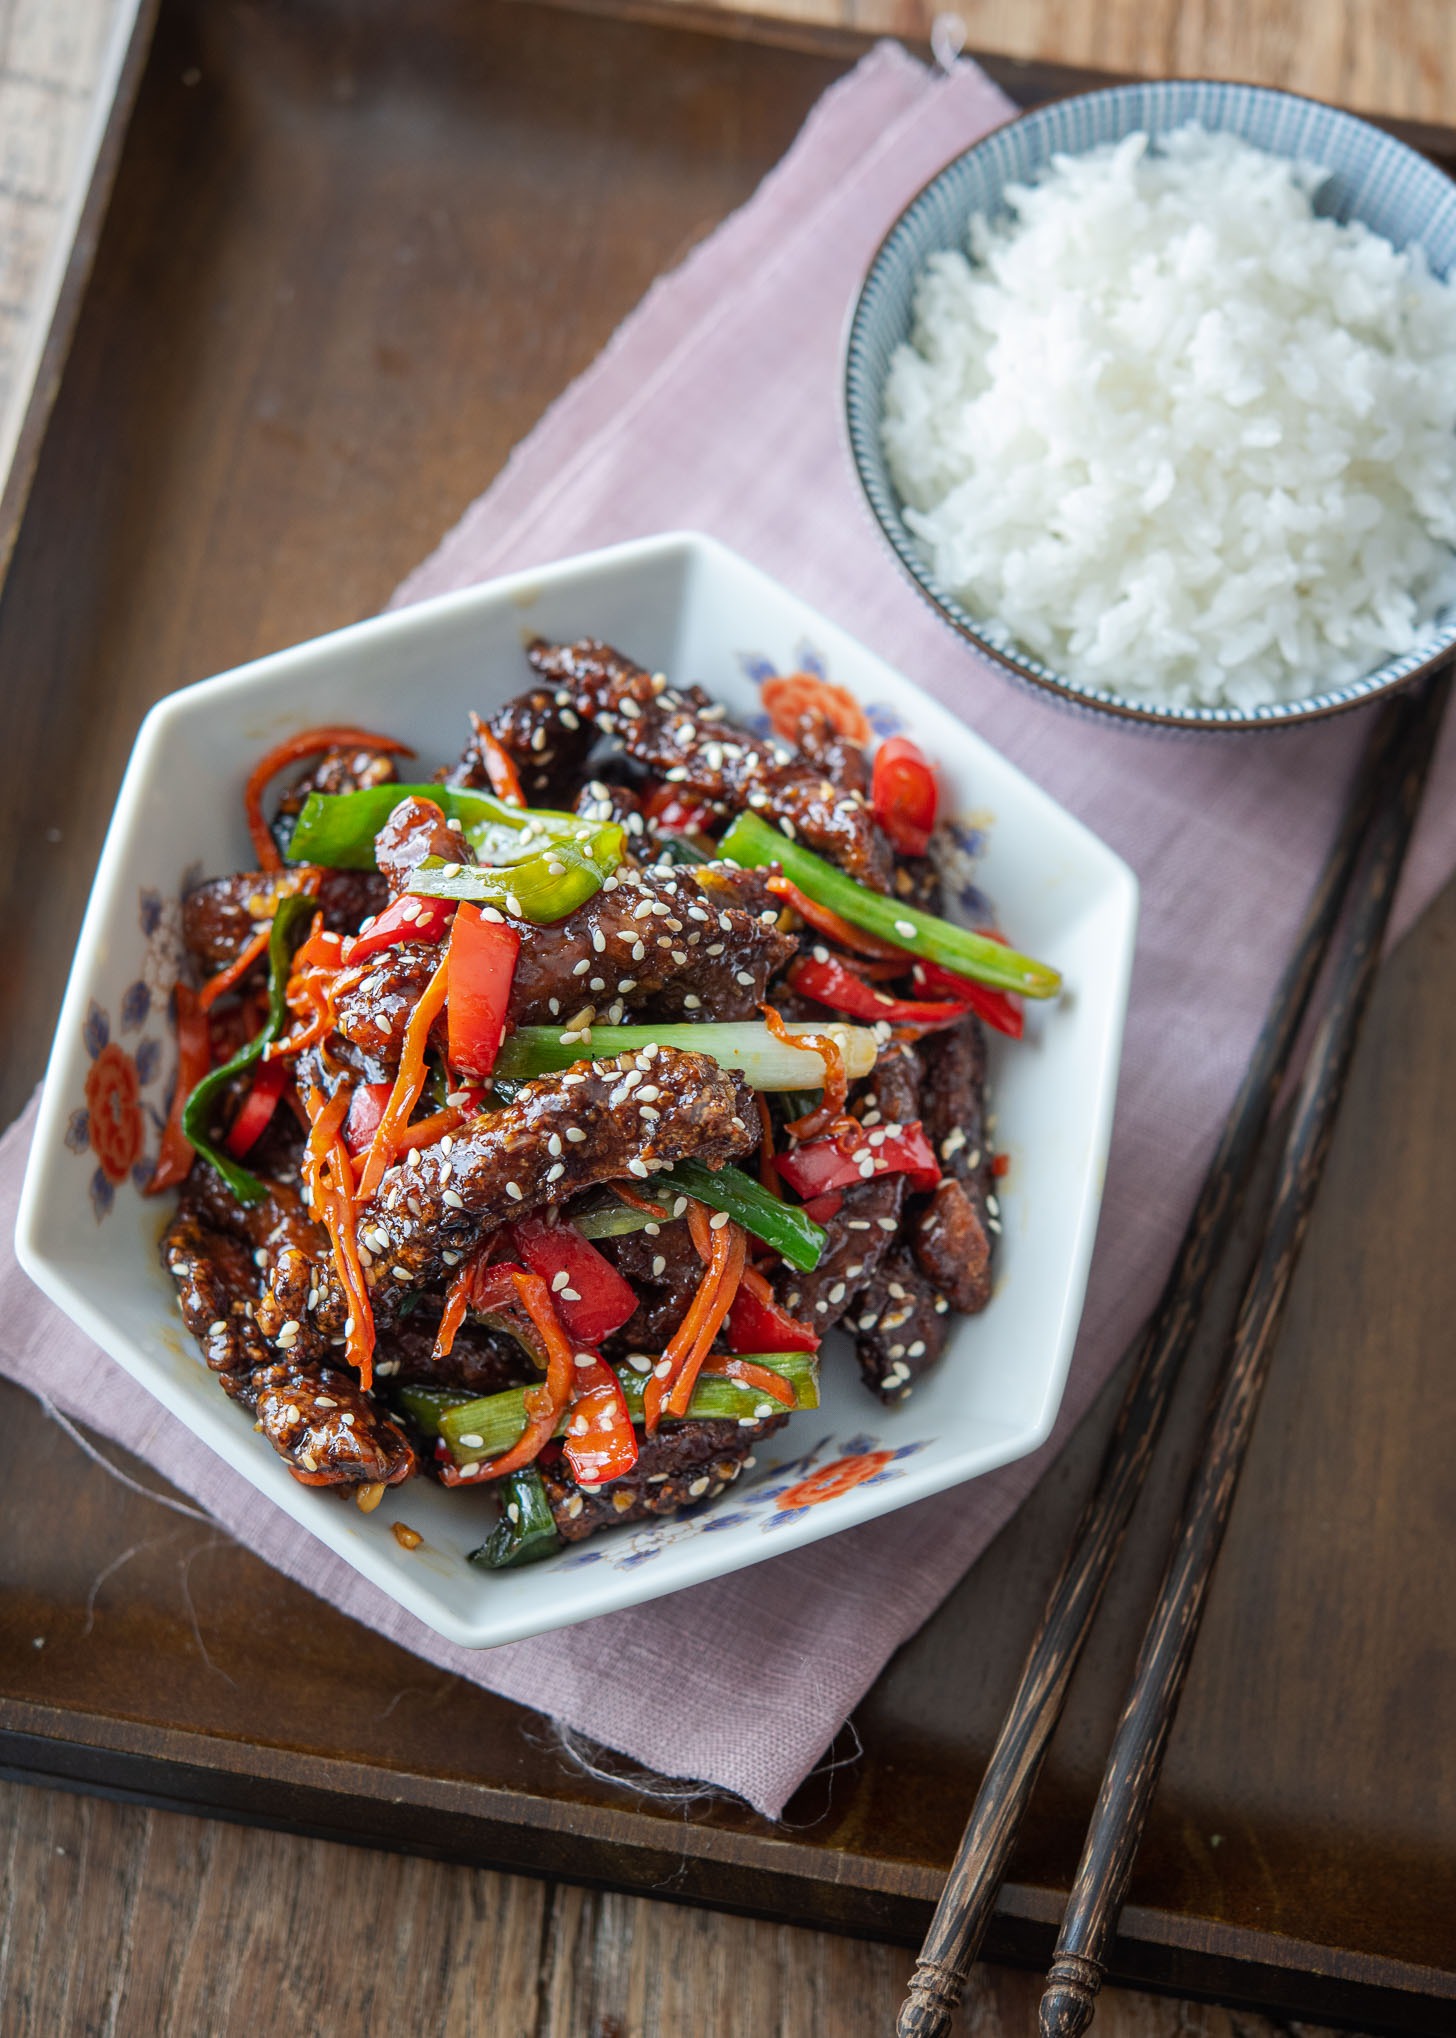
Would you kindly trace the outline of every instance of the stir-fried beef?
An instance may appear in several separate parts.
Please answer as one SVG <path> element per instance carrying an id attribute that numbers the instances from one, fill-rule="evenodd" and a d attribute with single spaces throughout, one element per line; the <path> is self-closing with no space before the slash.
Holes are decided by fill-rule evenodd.
<path id="1" fill-rule="evenodd" d="M 404 1431 L 351 1376 L 337 1369 L 304 1364 L 289 1359 L 223 1378 L 227 1392 L 255 1415 L 256 1426 L 303 1484 L 347 1487 L 368 1484 L 398 1484 L 418 1470 L 415 1451 Z"/>
<path id="2" fill-rule="evenodd" d="M 161 1240 L 161 1258 L 177 1284 L 183 1320 L 201 1348 L 208 1367 L 220 1373 L 247 1371 L 272 1357 L 254 1320 L 257 1276 L 248 1248 L 238 1239 L 208 1226 L 196 1209 L 183 1203 Z"/>
<path id="3" fill-rule="evenodd" d="M 348 1042 L 360 1058 L 358 1065 L 367 1080 L 386 1080 L 398 1069 L 405 1033 L 416 1004 L 440 963 L 445 949 L 438 943 L 405 942 L 381 951 L 344 980 L 334 1002 L 336 1037 Z M 441 1019 L 432 1030 L 431 1039 L 443 1044 L 447 1028 Z"/>
<path id="4" fill-rule="evenodd" d="M 715 1496 L 737 1477 L 756 1444 L 785 1425 L 786 1414 L 745 1425 L 729 1421 L 695 1421 L 664 1425 L 655 1436 L 642 1438 L 637 1464 L 630 1474 L 603 1486 L 588 1488 L 576 1483 L 559 1451 L 539 1461 L 539 1468 L 559 1534 L 569 1542 L 581 1541 L 601 1527 L 663 1516 Z"/>
<path id="5" fill-rule="evenodd" d="M 448 822 L 441 808 L 433 801 L 414 796 L 401 800 L 374 839 L 377 866 L 385 878 L 391 898 L 409 891 L 415 871 L 427 858 L 435 857 L 447 862 L 471 863 L 475 860 L 461 830 Z"/>
<path id="6" fill-rule="evenodd" d="M 526 1084 L 506 1108 L 477 1116 L 453 1138 L 415 1151 L 386 1172 L 377 1194 L 361 1210 L 357 1234 L 379 1320 L 389 1322 L 404 1293 L 439 1280 L 488 1232 L 539 1206 L 559 1204 L 585 1188 L 616 1180 L 647 1177 L 690 1155 L 714 1169 L 748 1151 L 757 1137 L 757 1120 L 748 1086 L 705 1056 L 662 1047 L 588 1064 Z"/>
<path id="7" fill-rule="evenodd" d="M 872 1281 L 857 1300 L 853 1325 L 861 1375 L 867 1387 L 888 1404 L 906 1398 L 915 1380 L 938 1360 L 946 1338 L 949 1306 L 903 1247 L 897 1247 L 886 1258 Z"/>
<path id="8" fill-rule="evenodd" d="M 792 739 L 799 751 L 841 791 L 864 793 L 869 789 L 870 774 L 863 750 L 858 743 L 840 733 L 821 708 L 805 707 L 797 717 Z"/>
<path id="9" fill-rule="evenodd" d="M 183 938 L 188 949 L 206 975 L 222 969 L 232 962 L 257 930 L 259 922 L 272 919 L 278 899 L 300 889 L 301 872 L 290 870 L 276 873 L 245 872 L 210 880 L 191 890 L 183 900 Z M 385 881 L 375 872 L 325 869 L 321 874 L 317 896 L 327 930 L 343 934 L 354 933 L 366 916 L 379 912 L 389 899 Z"/>
<path id="10" fill-rule="evenodd" d="M 762 812 L 854 876 L 882 891 L 888 885 L 892 864 L 891 851 L 860 791 L 837 789 L 819 765 L 788 748 L 757 737 L 731 723 L 696 690 L 686 695 L 596 640 L 586 639 L 571 645 L 549 645 L 539 639 L 527 649 L 536 671 L 568 692 L 573 710 L 622 742 L 629 755 L 700 798 L 736 811 L 746 807 Z"/>
<path id="11" fill-rule="evenodd" d="M 528 804 L 558 806 L 576 793 L 597 732 L 573 712 L 569 697 L 561 689 L 536 687 L 509 701 L 483 724 L 479 716 L 471 714 L 472 734 L 457 765 L 445 776 L 447 785 L 488 790 L 490 782 L 482 733 L 486 726 L 514 763 Z"/>
<path id="12" fill-rule="evenodd" d="M 922 1121 L 946 1175 L 916 1226 L 914 1252 L 930 1281 L 962 1313 L 979 1313 L 991 1298 L 991 1214 L 986 1200 L 993 1192 L 992 1157 L 984 1130 L 985 1036 L 979 1020 L 970 1015 L 956 1027 L 930 1037 L 920 1051 L 924 1073 Z"/>
<path id="13" fill-rule="evenodd" d="M 900 1228 L 906 1178 L 902 1175 L 885 1175 L 869 1179 L 846 1190 L 839 1211 L 825 1222 L 826 1243 L 818 1266 L 808 1273 L 783 1265 L 772 1276 L 776 1297 L 790 1313 L 823 1334 L 836 1325 L 875 1271 Z"/>
<path id="14" fill-rule="evenodd" d="M 600 1241 L 598 1247 L 638 1295 L 638 1308 L 624 1326 L 607 1341 L 606 1349 L 613 1357 L 631 1352 L 660 1353 L 679 1326 L 703 1276 L 703 1266 L 685 1222 L 675 1220 L 647 1230 Z"/>
<path id="15" fill-rule="evenodd" d="M 316 792 L 333 796 L 397 781 L 397 765 L 393 755 L 365 747 L 330 749 L 279 798 L 272 831 L 281 853 L 287 856 L 295 821 L 310 793 Z"/>
<path id="16" fill-rule="evenodd" d="M 519 1343 L 468 1319 L 456 1331 L 450 1353 L 437 1359 L 433 1352 L 439 1310 L 422 1307 L 399 1320 L 391 1330 L 380 1335 L 375 1351 L 374 1372 L 378 1378 L 442 1388 L 464 1389 L 480 1397 L 533 1381 L 538 1376 Z"/>
<path id="17" fill-rule="evenodd" d="M 759 874 L 711 865 L 686 869 L 656 866 L 640 871 L 624 871 L 575 912 L 548 926 L 525 926 L 510 1002 L 510 1019 L 520 1025 L 569 1018 L 589 1003 L 606 1023 L 619 1023 L 627 1013 L 662 1019 L 753 1019 L 771 978 L 795 952 L 795 940 L 779 931 L 777 909 Z"/>

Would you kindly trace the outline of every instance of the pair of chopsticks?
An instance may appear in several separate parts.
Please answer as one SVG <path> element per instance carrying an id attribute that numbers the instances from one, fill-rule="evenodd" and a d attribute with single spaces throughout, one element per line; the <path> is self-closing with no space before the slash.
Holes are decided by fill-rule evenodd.
<path id="1" fill-rule="evenodd" d="M 1014 1842 L 1148 1466 L 1215 1272 L 1228 1249 L 1267 1126 L 1315 991 L 1328 965 L 1328 987 L 1288 1127 L 1260 1245 L 1216 1385 L 1196 1464 L 1117 1727 L 1040 2006 L 1041 2038 L 1073 2038 L 1087 2028 L 1157 1782 L 1289 1289 L 1309 1219 L 1452 682 L 1445 671 L 1384 707 L 1358 768 L 1344 814 L 1155 1313 L 1136 1347 L 1133 1369 L 1097 1478 L 1030 1648 L 897 2020 L 897 2038 L 944 2038 L 984 1935 Z"/>

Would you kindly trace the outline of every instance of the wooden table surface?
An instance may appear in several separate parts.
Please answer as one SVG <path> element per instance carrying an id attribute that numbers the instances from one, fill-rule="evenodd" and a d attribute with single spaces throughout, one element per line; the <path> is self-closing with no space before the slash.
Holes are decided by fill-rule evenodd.
<path id="1" fill-rule="evenodd" d="M 249 2031 L 265 2019 L 338 2038 L 358 2032 L 527 2035 L 548 2038 L 676 2038 L 687 2033 L 799 2036 L 889 2032 L 910 1960 L 902 1949 L 630 1897 L 321 1842 L 11 1783 L 0 1783 L 0 2038 L 145 2033 L 167 2038 Z M 1147 1 L 999 3 L 963 10 L 989 47 L 1135 70 L 1213 69 L 1300 85 L 1382 111 L 1442 115 L 1448 0 L 1401 7 L 1384 42 L 1373 31 L 1375 0 L 1293 0 L 1248 11 Z M 432 512 L 404 496 L 394 562 L 373 560 L 355 583 L 343 553 L 316 620 L 300 597 L 299 568 L 262 546 L 232 558 L 238 610 L 217 628 L 265 640 L 280 616 L 293 636 L 369 605 L 384 571 L 407 566 L 433 535 Z M 1097 2026 L 1110 2038 L 1270 2038 L 1281 2027 L 1253 2014 L 1114 1991 L 1104 1997 Z M 983 1967 L 964 2024 L 980 2038 L 1033 2031 L 1037 1976 Z M 792 10 L 803 19 L 914 28 L 924 24 L 918 0 L 807 0 Z M 6 989 L 8 1038 L 20 1045 L 6 1076 L 12 1108 L 29 1082 L 55 985 L 21 1008 Z M 168 685 L 219 662 L 182 619 L 157 654 Z M 48 902 L 73 923 L 90 862 L 79 854 Z M 260 459 L 289 461 L 292 455 L 260 392 Z M 384 445 L 370 486 L 393 487 L 407 449 Z M 463 454 L 451 483 L 465 500 L 481 466 L 480 448 Z M 98 795 L 111 775 L 110 742 L 87 754 Z M 148 457 L 121 430 L 111 464 Z M 579 366 L 568 345 L 546 373 L 560 382 Z M 342 487 L 343 475 L 324 468 L 320 486 Z M 37 732 L 47 711 L 37 699 L 28 728 Z M 209 534 L 225 550 L 238 531 Z M 132 709 L 119 703 L 116 736 Z"/>

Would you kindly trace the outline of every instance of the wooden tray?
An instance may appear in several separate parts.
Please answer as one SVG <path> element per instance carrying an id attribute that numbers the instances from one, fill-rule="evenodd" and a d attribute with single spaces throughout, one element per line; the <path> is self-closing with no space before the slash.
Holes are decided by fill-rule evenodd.
<path id="1" fill-rule="evenodd" d="M 137 720 L 161 691 L 375 609 L 664 267 L 752 189 L 852 53 L 842 38 L 814 45 L 467 0 L 228 7 L 168 0 L 0 612 L 7 709 L 0 789 L 6 836 L 5 1109 L 17 1109 L 39 1071 L 105 820 Z M 1456 1001 L 1456 889 L 1450 891 L 1387 971 L 1364 1047 L 1112 1968 L 1117 1978 L 1414 2033 L 1456 2029 L 1456 1755 L 1451 1581 L 1456 1185 L 1448 1154 L 1456 1104 L 1448 1015 Z M 12 1775 L 912 1941 L 922 1932 L 1043 1591 L 1089 1479 L 1109 1411 L 1105 1400 L 1054 1473 L 859 1709 L 860 1760 L 807 1783 L 778 1828 L 726 1802 L 686 1814 L 579 1776 L 552 1750 L 540 1718 L 462 1686 L 332 1614 L 244 1553 L 108 1480 L 16 1390 L 4 1390 L 7 1533 L 0 1565 L 0 1755 Z M 989 1950 L 1002 1959 L 1046 1957 L 1198 1412 L 1193 1381 L 1054 1748 Z M 1084 81 L 997 67 L 1024 99 Z"/>

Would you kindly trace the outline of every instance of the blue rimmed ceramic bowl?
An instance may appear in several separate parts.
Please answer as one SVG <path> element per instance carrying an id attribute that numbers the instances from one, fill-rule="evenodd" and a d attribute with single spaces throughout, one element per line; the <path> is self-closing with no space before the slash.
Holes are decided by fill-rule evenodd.
<path id="1" fill-rule="evenodd" d="M 1238 730 L 1299 724 L 1345 710 L 1413 681 L 1456 649 L 1456 611 L 1447 612 L 1421 644 L 1354 680 L 1306 698 L 1245 709 L 1229 706 L 1163 706 L 1078 682 L 987 636 L 986 625 L 937 582 L 905 518 L 886 463 L 881 436 L 882 397 L 892 352 L 910 335 L 915 288 L 930 254 L 964 247 L 970 215 L 1003 213 L 1006 186 L 1034 179 L 1057 154 L 1077 155 L 1142 130 L 1155 137 L 1195 122 L 1237 136 L 1274 155 L 1316 163 L 1330 173 L 1315 206 L 1322 215 L 1361 222 L 1399 248 L 1420 245 L 1433 272 L 1444 277 L 1456 266 L 1456 184 L 1416 151 L 1355 116 L 1320 103 L 1268 88 L 1197 80 L 1143 82 L 1076 96 L 1020 116 L 954 160 L 919 192 L 885 236 L 863 284 L 849 327 L 845 367 L 846 420 L 852 456 L 871 511 L 897 559 L 928 602 L 952 628 L 1015 678 L 1084 711 L 1166 729 Z"/>

